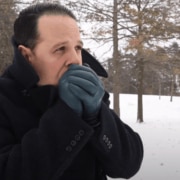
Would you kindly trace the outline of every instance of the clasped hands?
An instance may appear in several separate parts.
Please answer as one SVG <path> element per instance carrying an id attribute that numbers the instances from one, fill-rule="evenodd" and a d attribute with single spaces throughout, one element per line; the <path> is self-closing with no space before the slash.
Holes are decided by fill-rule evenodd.
<path id="1" fill-rule="evenodd" d="M 96 118 L 97 114 L 98 114 L 104 94 L 104 88 L 101 81 L 93 70 L 89 67 L 72 64 L 69 68 L 64 74 L 61 79 L 60 78 L 58 89 L 59 87 L 59 95 L 62 100 L 76 113 L 81 117 L 85 119 L 91 119 Z"/>

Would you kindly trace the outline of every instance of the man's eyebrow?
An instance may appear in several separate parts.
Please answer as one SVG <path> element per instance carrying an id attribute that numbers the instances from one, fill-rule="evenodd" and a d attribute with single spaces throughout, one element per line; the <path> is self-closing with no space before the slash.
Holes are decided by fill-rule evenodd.
<path id="1" fill-rule="evenodd" d="M 51 48 L 55 48 L 61 45 L 61 46 L 67 44 L 69 42 L 67 41 L 62 41 L 64 42 L 59 42 L 52 46 L 54 47 Z M 83 47 L 84 44 L 82 40 L 78 40 L 80 41 L 77 41 L 77 43 L 82 45 Z"/>

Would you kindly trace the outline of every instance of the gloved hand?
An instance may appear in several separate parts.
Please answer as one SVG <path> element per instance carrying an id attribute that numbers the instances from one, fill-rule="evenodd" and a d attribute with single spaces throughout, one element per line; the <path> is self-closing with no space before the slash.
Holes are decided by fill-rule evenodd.
<path id="1" fill-rule="evenodd" d="M 60 80 L 59 83 L 59 95 L 62 100 L 71 108 L 81 117 L 85 119 L 91 119 L 96 117 L 99 111 L 101 104 L 102 99 L 104 95 L 104 89 L 102 83 L 94 71 L 88 67 L 72 64 L 69 68 L 64 74 Z"/>

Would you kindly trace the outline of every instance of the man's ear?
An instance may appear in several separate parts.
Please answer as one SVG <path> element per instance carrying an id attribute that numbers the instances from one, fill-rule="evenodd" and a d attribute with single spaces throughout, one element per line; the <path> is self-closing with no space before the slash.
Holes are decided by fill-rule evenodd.
<path id="1" fill-rule="evenodd" d="M 32 53 L 31 49 L 24 46 L 22 45 L 20 45 L 19 44 L 18 49 L 27 61 L 30 62 Z"/>

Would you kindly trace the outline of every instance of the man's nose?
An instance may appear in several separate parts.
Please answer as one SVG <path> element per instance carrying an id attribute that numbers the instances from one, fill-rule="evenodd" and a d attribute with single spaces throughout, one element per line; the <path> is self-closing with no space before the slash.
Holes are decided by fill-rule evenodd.
<path id="1" fill-rule="evenodd" d="M 66 66 L 68 66 L 72 64 L 76 64 L 81 65 L 82 63 L 82 57 L 81 52 L 78 51 L 78 53 L 76 50 L 72 50 L 68 52 L 66 53 L 68 53 L 67 56 Z"/>

